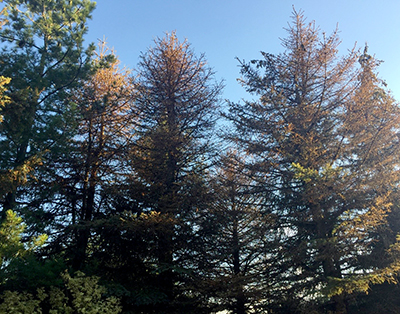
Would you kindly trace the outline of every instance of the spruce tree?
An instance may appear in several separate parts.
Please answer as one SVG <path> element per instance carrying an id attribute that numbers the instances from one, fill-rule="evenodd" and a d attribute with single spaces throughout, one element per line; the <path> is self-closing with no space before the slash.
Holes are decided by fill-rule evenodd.
<path id="1" fill-rule="evenodd" d="M 228 311 L 235 314 L 254 313 L 264 313 L 263 302 L 267 299 L 275 281 L 273 269 L 268 269 L 268 276 L 265 272 L 265 265 L 277 258 L 273 251 L 275 238 L 271 234 L 274 224 L 274 218 L 264 212 L 261 201 L 257 194 L 252 193 L 251 188 L 253 182 L 250 174 L 245 167 L 246 158 L 233 151 L 229 151 L 228 153 L 220 157 L 214 178 L 210 186 L 212 201 L 201 222 L 199 233 L 200 238 L 197 250 L 197 261 L 202 274 L 202 292 L 209 297 L 210 306 L 220 311 Z"/>
<path id="2" fill-rule="evenodd" d="M 207 65 L 204 55 L 196 56 L 187 41 L 179 42 L 177 35 L 173 33 L 155 41 L 155 45 L 142 54 L 138 69 L 138 93 L 135 103 L 136 108 L 140 114 L 137 128 L 138 136 L 131 158 L 133 170 L 132 185 L 132 196 L 139 190 L 143 195 L 141 204 L 137 209 L 138 218 L 142 214 L 155 213 L 163 223 L 159 223 L 154 232 L 152 256 L 150 260 L 155 261 L 157 275 L 157 289 L 164 297 L 161 307 L 166 311 L 173 309 L 174 303 L 189 297 L 195 303 L 196 299 L 182 291 L 182 284 L 178 285 L 189 271 L 191 265 L 187 258 L 195 225 L 194 220 L 197 214 L 205 205 L 204 195 L 207 170 L 212 161 L 213 147 L 210 141 L 217 113 L 222 85 L 215 81 L 212 69 Z"/>
<path id="3" fill-rule="evenodd" d="M 374 267 L 365 266 L 359 261 L 370 254 L 377 228 L 386 223 L 386 216 L 392 206 L 392 191 L 398 179 L 398 163 L 399 157 L 397 127 L 400 118 L 398 106 L 376 76 L 376 60 L 365 51 L 361 53 L 353 48 L 344 58 L 338 55 L 339 39 L 336 31 L 329 36 L 321 33 L 314 23 L 307 23 L 302 13 L 295 12 L 288 30 L 288 37 L 282 41 L 285 52 L 277 55 L 262 52 L 263 59 L 241 64 L 242 83 L 246 90 L 259 99 L 238 104 L 231 104 L 228 117 L 235 125 L 237 132 L 229 137 L 241 146 L 249 156 L 247 167 L 256 183 L 253 193 L 258 193 L 264 197 L 263 205 L 267 212 L 277 217 L 279 223 L 274 232 L 282 237 L 279 245 L 281 260 L 278 265 L 281 269 L 276 289 L 278 297 L 268 305 L 272 309 L 277 300 L 277 312 L 292 304 L 291 312 L 315 301 L 327 301 L 336 313 L 345 313 L 348 305 L 346 295 L 356 291 L 365 291 L 372 282 L 380 276 L 380 272 Z"/>

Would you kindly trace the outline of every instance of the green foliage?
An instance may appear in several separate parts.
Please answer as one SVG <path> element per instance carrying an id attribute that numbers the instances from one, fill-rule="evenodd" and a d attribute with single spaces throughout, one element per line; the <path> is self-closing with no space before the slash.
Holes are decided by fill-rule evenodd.
<path id="1" fill-rule="evenodd" d="M 323 181 L 327 182 L 334 178 L 338 178 L 344 175 L 344 171 L 343 171 L 342 167 L 334 167 L 329 164 L 323 166 L 319 169 L 314 169 L 310 167 L 303 167 L 301 164 L 293 162 L 291 165 L 292 170 L 294 173 L 294 178 L 298 180 L 304 181 L 305 183 L 314 185 L 318 185 L 323 183 Z"/>
<path id="2" fill-rule="evenodd" d="M 48 97 L 63 90 L 84 74 L 87 66 L 82 58 L 85 52 L 82 46 L 83 42 L 83 36 L 87 31 L 86 22 L 95 6 L 90 0 L 66 1 L 53 1 L 49 0 L 31 1 L 10 0 L 5 2 L 6 6 L 6 22 L 0 33 L 0 37 L 5 47 L 2 52 L 2 71 L 12 78 L 12 86 L 14 91 L 26 91 L 33 99 L 37 107 L 43 100 L 38 98 Z M 86 53 L 92 52 L 92 46 Z"/>
<path id="3" fill-rule="evenodd" d="M 19 171 L 20 167 L 33 166 L 31 161 L 51 152 L 48 147 L 55 149 L 60 148 L 56 143 L 65 142 L 67 137 L 71 135 L 71 126 L 67 118 L 70 105 L 65 102 L 66 94 L 84 77 L 91 71 L 91 63 L 90 56 L 93 49 L 91 45 L 86 51 L 83 47 L 83 37 L 87 30 L 86 23 L 95 4 L 87 0 L 66 1 L 38 0 L 28 1 L 10 0 L 5 2 L 5 15 L 4 24 L 0 31 L 0 39 L 2 43 L 0 71 L 4 76 L 11 78 L 6 94 L 8 101 L 2 109 L 3 122 L 0 126 L 0 171 L 3 173 Z M 44 191 L 34 191 L 34 181 L 28 191 L 22 188 L 23 183 L 16 180 L 11 180 L 10 184 L 4 189 L 5 193 L 4 210 L 17 208 L 19 196 L 24 195 L 26 201 L 35 192 L 43 198 Z M 35 164 L 35 170 L 39 168 L 39 164 Z M 47 160 L 43 157 L 42 162 Z"/>
<path id="4" fill-rule="evenodd" d="M 12 210 L 8 210 L 6 214 L 6 219 L 2 224 L 0 228 L 0 240 L 1 238 L 0 253 L 1 263 L 2 267 L 11 259 L 16 257 L 25 251 L 23 245 L 21 241 L 22 234 L 25 228 L 25 227 L 22 223 L 22 218 L 18 217 Z"/>
<path id="5" fill-rule="evenodd" d="M 7 89 L 6 85 L 10 83 L 11 79 L 3 76 L 0 76 L 0 109 L 1 109 L 10 101 L 9 97 L 6 96 L 5 93 Z M 0 116 L 0 122 L 2 122 L 3 118 L 4 117 Z"/>
<path id="6" fill-rule="evenodd" d="M 0 312 L 6 314 L 17 314 L 15 313 L 24 314 L 41 314 L 42 312 L 40 307 L 41 297 L 43 297 L 43 293 L 41 290 L 38 294 L 40 295 L 36 298 L 32 294 L 28 293 L 12 291 L 5 291 L 1 296 L 2 301 L 0 305 Z"/>
<path id="7" fill-rule="evenodd" d="M 44 234 L 29 238 L 23 237 L 26 225 L 22 220 L 15 212 L 8 210 L 5 218 L 0 227 L 0 290 L 3 291 L 7 289 L 20 289 L 29 291 L 33 291 L 39 286 L 47 286 L 61 282 L 58 275 L 64 266 L 64 264 L 52 259 L 42 260 L 38 259 L 34 254 L 48 241 L 48 236 Z"/>
<path id="8" fill-rule="evenodd" d="M 48 308 L 48 313 L 53 314 L 103 314 L 116 314 L 121 312 L 121 308 L 118 299 L 114 297 L 105 297 L 106 289 L 102 286 L 98 284 L 99 278 L 95 277 L 87 277 L 82 273 L 78 273 L 72 278 L 67 272 L 61 275 L 64 282 L 64 288 L 51 287 L 47 293 L 44 289 L 38 289 L 35 294 L 13 291 L 6 291 L 0 296 L 3 301 L 0 305 L 0 312 L 13 314 L 16 313 L 43 313 L 44 308 Z"/>
<path id="9" fill-rule="evenodd" d="M 49 294 L 51 307 L 50 313 L 77 313 L 98 314 L 103 313 L 108 314 L 121 313 L 121 308 L 119 304 L 119 300 L 114 297 L 103 297 L 107 289 L 98 284 L 100 278 L 94 277 L 86 277 L 82 272 L 77 272 L 73 278 L 67 273 L 62 274 L 66 289 L 71 296 L 71 302 L 66 302 L 68 298 L 65 293 L 58 289 L 52 289 Z"/>
<path id="10" fill-rule="evenodd" d="M 21 241 L 23 232 L 24 232 L 26 225 L 22 222 L 22 218 L 17 216 L 17 214 L 11 210 L 6 211 L 6 219 L 2 223 L 0 227 L 0 252 L 1 268 L 8 267 L 12 260 L 18 258 L 24 258 L 28 254 L 41 247 L 47 241 L 48 237 L 47 235 L 43 234 L 31 239 L 29 242 L 24 243 Z"/>

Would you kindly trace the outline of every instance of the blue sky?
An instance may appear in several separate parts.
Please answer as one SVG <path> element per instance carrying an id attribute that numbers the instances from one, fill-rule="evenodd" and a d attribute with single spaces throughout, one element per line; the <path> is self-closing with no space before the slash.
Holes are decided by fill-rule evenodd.
<path id="1" fill-rule="evenodd" d="M 87 41 L 94 42 L 105 37 L 110 47 L 114 48 L 121 62 L 129 68 L 135 68 L 138 62 L 140 53 L 146 51 L 156 37 L 161 37 L 167 32 L 175 31 L 181 40 L 187 38 L 196 54 L 205 53 L 208 63 L 216 72 L 216 78 L 226 80 L 223 98 L 235 101 L 249 97 L 236 80 L 239 76 L 238 62 L 235 57 L 247 60 L 260 58 L 260 51 L 278 53 L 283 51 L 280 39 L 286 37 L 285 28 L 290 20 L 294 6 L 296 10 L 303 10 L 308 21 L 315 21 L 321 30 L 329 34 L 338 26 L 342 43 L 339 51 L 344 54 L 356 44 L 362 49 L 367 41 L 369 48 L 369 52 L 385 62 L 379 67 L 379 76 L 386 81 L 396 99 L 400 101 L 400 0 L 296 0 L 151 0 L 98 0 L 92 19 L 89 23 L 89 31 Z"/>

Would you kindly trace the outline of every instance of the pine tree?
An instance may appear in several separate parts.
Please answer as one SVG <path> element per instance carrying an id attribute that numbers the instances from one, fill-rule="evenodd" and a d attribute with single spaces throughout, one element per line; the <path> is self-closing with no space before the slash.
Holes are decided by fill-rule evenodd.
<path id="1" fill-rule="evenodd" d="M 41 158 L 46 152 L 50 151 L 55 143 L 64 141 L 68 128 L 68 123 L 66 114 L 71 107 L 63 101 L 65 95 L 90 69 L 89 55 L 92 47 L 85 51 L 83 47 L 83 36 L 87 31 L 86 22 L 95 6 L 89 0 L 75 1 L 64 1 L 36 0 L 29 1 L 11 0 L 5 2 L 5 16 L 4 25 L 0 32 L 0 38 L 3 44 L 3 48 L 0 54 L 2 62 L 0 66 L 1 74 L 11 78 L 7 94 L 11 101 L 1 110 L 5 120 L 0 126 L 1 140 L 1 149 L 0 168 L 4 171 L 12 171 L 22 166 L 29 160 Z M 23 192 L 16 182 L 3 201 L 4 210 L 15 208 L 19 202 L 19 194 L 24 193 L 23 199 L 26 204 L 31 197 L 27 195 L 32 193 L 33 189 Z"/>

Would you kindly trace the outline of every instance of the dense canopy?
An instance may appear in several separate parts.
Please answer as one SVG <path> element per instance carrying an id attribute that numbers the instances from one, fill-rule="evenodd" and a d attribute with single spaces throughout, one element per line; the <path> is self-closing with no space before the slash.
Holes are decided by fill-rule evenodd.
<path id="1" fill-rule="evenodd" d="M 400 162 L 400 106 L 376 71 L 380 64 L 366 47 L 360 50 L 352 49 L 345 55 L 339 55 L 340 40 L 337 29 L 329 36 L 307 20 L 301 11 L 294 11 L 279 54 L 262 52 L 259 60 L 239 60 L 239 81 L 250 97 L 237 103 L 222 100 L 223 82 L 218 81 L 204 54 L 196 54 L 187 39 L 181 41 L 174 32 L 155 39 L 153 45 L 143 52 L 136 69 L 123 68 L 113 50 L 104 41 L 84 47 L 86 24 L 95 6 L 90 0 L 57 1 L 51 0 L 4 0 L 5 8 L 2 13 L 0 64 L 0 190 L 1 204 L 0 227 L 0 312 L 5 313 L 317 313 L 399 313 L 400 302 L 396 293 L 400 268 L 399 202 Z"/>

